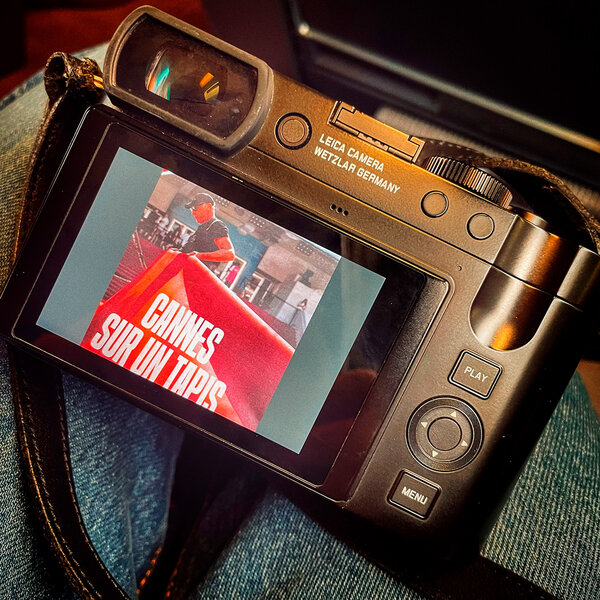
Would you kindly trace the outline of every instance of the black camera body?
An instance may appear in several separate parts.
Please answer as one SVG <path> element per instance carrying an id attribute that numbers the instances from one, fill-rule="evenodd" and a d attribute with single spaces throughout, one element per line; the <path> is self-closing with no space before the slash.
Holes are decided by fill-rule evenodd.
<path id="1" fill-rule="evenodd" d="M 240 453 L 363 518 L 437 554 L 451 554 L 468 539 L 482 536 L 544 427 L 579 361 L 583 340 L 594 322 L 593 304 L 600 286 L 600 259 L 595 251 L 551 232 L 542 218 L 511 207 L 511 192 L 492 176 L 442 156 L 418 166 L 424 142 L 277 74 L 259 60 L 148 6 L 131 14 L 112 38 L 106 58 L 104 85 L 110 100 L 88 109 L 0 301 L 2 333 L 13 342 L 34 351 L 146 409 Z"/>

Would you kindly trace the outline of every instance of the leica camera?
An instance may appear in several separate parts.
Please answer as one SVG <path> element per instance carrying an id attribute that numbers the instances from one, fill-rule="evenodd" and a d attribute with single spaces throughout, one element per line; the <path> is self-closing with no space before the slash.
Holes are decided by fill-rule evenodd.
<path id="1" fill-rule="evenodd" d="M 211 439 L 354 514 L 405 539 L 445 553 L 466 538 L 482 535 L 536 442 L 581 357 L 581 341 L 592 327 L 600 277 L 600 259 L 594 250 L 555 232 L 543 219 L 514 205 L 510 189 L 490 175 L 442 155 L 418 162 L 426 142 L 381 123 L 341 101 L 333 100 L 272 71 L 264 62 L 151 7 L 141 7 L 122 23 L 108 46 L 103 83 L 107 98 L 87 109 L 1 299 L 1 332 L 15 343 L 192 432 Z"/>

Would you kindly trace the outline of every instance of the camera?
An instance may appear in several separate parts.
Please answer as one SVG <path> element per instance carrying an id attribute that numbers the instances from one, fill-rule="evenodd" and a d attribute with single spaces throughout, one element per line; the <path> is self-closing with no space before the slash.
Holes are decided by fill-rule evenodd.
<path id="1" fill-rule="evenodd" d="M 0 330 L 9 340 L 192 432 L 205 436 L 369 522 L 439 554 L 450 554 L 466 539 L 481 538 L 543 429 L 582 355 L 582 341 L 593 326 L 600 282 L 600 259 L 592 245 L 553 232 L 550 224 L 517 203 L 517 195 L 495 175 L 444 155 L 421 160 L 427 142 L 387 126 L 341 101 L 332 100 L 271 70 L 264 62 L 151 7 L 141 7 L 126 18 L 110 42 L 105 60 L 105 100 L 87 109 L 0 300 Z"/>

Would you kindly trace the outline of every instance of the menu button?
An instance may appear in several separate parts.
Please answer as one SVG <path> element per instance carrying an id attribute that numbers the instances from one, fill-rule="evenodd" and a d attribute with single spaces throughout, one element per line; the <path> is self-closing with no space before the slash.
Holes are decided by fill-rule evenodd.
<path id="1" fill-rule="evenodd" d="M 439 488 L 425 481 L 418 477 L 407 472 L 403 472 L 396 486 L 393 490 L 389 498 L 389 502 L 422 518 L 427 517 L 439 493 Z"/>

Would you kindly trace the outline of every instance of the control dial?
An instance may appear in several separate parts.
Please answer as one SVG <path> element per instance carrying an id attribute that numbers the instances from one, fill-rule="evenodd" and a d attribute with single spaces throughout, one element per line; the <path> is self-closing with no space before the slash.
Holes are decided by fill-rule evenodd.
<path id="1" fill-rule="evenodd" d="M 512 194 L 506 185 L 496 177 L 486 170 L 471 166 L 464 162 L 452 158 L 441 156 L 432 156 L 428 160 L 424 168 L 428 171 L 460 186 L 469 191 L 477 194 L 502 207 L 508 207 L 512 200 Z"/>
<path id="2" fill-rule="evenodd" d="M 417 408 L 411 417 L 408 426 L 408 444 L 414 456 L 424 465 L 432 470 L 439 471 L 455 471 L 465 466 L 474 459 L 480 449 L 483 438 L 483 432 L 480 420 L 473 408 L 466 403 L 456 398 L 443 397 L 429 400 Z"/>

